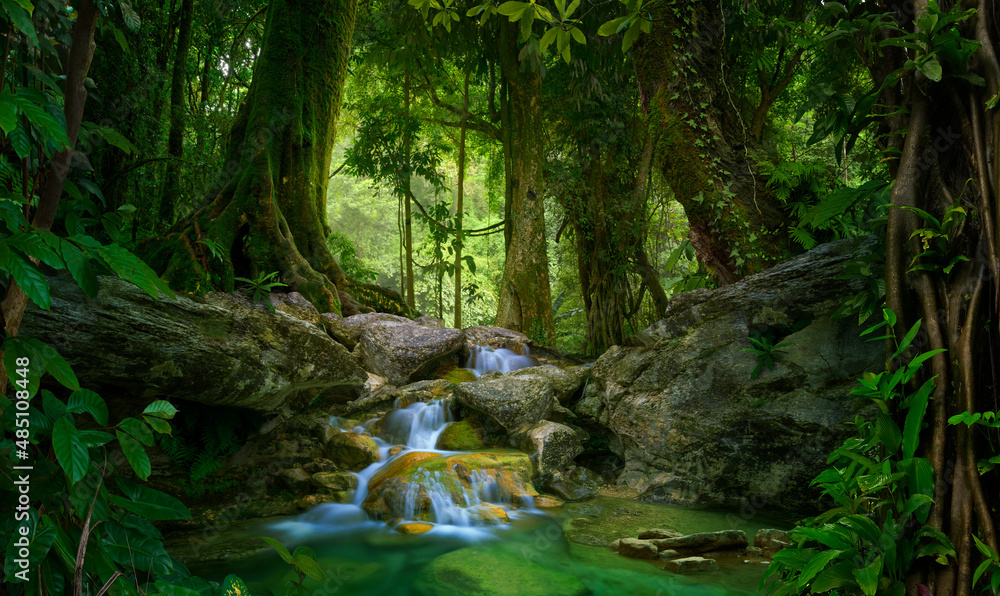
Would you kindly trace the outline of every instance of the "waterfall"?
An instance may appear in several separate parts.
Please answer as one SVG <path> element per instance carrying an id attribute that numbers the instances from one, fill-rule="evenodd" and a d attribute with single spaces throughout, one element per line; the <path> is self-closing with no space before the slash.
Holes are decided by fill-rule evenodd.
<path id="1" fill-rule="evenodd" d="M 537 366 L 538 362 L 530 355 L 530 351 L 527 345 L 522 346 L 523 355 L 512 350 L 504 348 L 494 348 L 487 346 L 475 346 L 471 347 L 469 359 L 465 366 L 478 377 L 487 371 L 494 370 L 504 373 L 528 367 Z"/>

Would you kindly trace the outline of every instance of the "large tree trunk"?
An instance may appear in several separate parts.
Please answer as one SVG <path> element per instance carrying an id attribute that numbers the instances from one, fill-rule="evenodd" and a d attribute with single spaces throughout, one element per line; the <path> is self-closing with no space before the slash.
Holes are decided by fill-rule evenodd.
<path id="1" fill-rule="evenodd" d="M 727 284 L 776 262 L 791 252 L 786 214 L 759 175 L 753 155 L 754 139 L 727 86 L 725 24 L 721 3 L 685 0 L 674 3 L 659 3 L 649 9 L 654 13 L 652 34 L 641 36 L 635 47 L 636 68 L 642 96 L 642 104 L 655 145 L 655 163 L 686 212 L 691 238 L 699 259 L 719 284 Z"/>
<path id="2" fill-rule="evenodd" d="M 193 15 L 193 0 L 182 0 L 176 53 L 170 90 L 170 127 L 168 135 L 167 155 L 176 159 L 167 160 L 165 179 L 158 214 L 158 230 L 165 230 L 173 223 L 177 200 L 180 195 L 180 166 L 177 160 L 183 156 L 183 138 L 185 123 L 184 91 L 186 79 L 188 54 L 190 46 Z"/>
<path id="3" fill-rule="evenodd" d="M 501 95 L 506 176 L 505 227 L 506 259 L 501 283 L 496 325 L 523 332 L 543 343 L 552 344 L 555 338 L 548 270 L 543 202 L 544 190 L 543 168 L 544 158 L 544 118 L 542 108 L 541 73 L 529 65 L 523 68 L 519 59 L 518 25 L 502 18 L 498 37 L 500 61 L 506 92 Z"/>
<path id="4" fill-rule="evenodd" d="M 178 223 L 165 239 L 157 239 L 145 245 L 151 264 L 161 269 L 174 288 L 186 291 L 204 291 L 213 287 L 232 289 L 234 276 L 255 277 L 275 270 L 284 282 L 310 300 L 322 312 L 330 311 L 351 314 L 365 308 L 354 302 L 395 312 L 402 308 L 397 294 L 374 286 L 354 283 L 347 278 L 328 250 L 325 220 L 327 181 L 337 119 L 340 108 L 356 11 L 356 0 L 325 0 L 319 3 L 302 0 L 273 0 L 269 8 L 262 47 L 248 95 L 232 127 L 221 189 L 210 203 Z M 222 250 L 221 259 L 213 255 L 213 248 Z"/>
<path id="5" fill-rule="evenodd" d="M 928 412 L 932 420 L 920 443 L 934 469 L 935 493 L 928 524 L 948 533 L 955 548 L 957 561 L 946 567 L 930 562 L 911 571 L 907 587 L 926 584 L 934 594 L 972 594 L 972 572 L 980 560 L 971 535 L 997 549 L 995 525 L 997 470 L 981 474 L 977 467 L 978 458 L 996 455 L 996 443 L 991 447 L 977 426 L 948 424 L 948 418 L 967 411 L 972 414 L 996 410 L 996 365 L 1000 335 L 997 323 L 1000 228 L 1000 151 L 1000 115 L 984 106 L 1000 87 L 1000 63 L 997 59 L 995 12 L 982 0 L 978 14 L 962 27 L 963 35 L 983 43 L 969 67 L 986 81 L 985 89 L 951 78 L 936 84 L 914 70 L 905 71 L 899 85 L 901 106 L 889 106 L 888 111 L 907 116 L 900 129 L 906 131 L 891 197 L 895 209 L 889 210 L 886 264 L 886 305 L 898 315 L 897 334 L 901 336 L 918 318 L 923 321 L 920 351 L 945 348 L 949 351 L 932 358 L 926 377 L 936 376 L 934 396 Z M 916 206 L 943 222 L 946 210 L 957 204 L 970 214 L 950 235 L 944 247 L 923 245 L 911 235 L 917 229 L 934 227 L 904 208 Z M 927 1 L 917 1 L 915 17 L 909 2 L 895 4 L 897 22 L 909 24 L 927 8 Z M 968 258 L 946 273 L 944 268 L 958 256 Z M 931 267 L 927 270 L 912 270 L 914 259 L 922 254 L 917 263 Z M 894 66 L 901 67 L 906 56 L 900 53 Z M 936 249 L 937 255 L 923 254 L 928 248 Z"/>

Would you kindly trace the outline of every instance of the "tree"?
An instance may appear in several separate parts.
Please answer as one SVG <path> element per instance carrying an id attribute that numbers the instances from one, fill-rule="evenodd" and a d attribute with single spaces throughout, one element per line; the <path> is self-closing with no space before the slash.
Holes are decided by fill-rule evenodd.
<path id="1" fill-rule="evenodd" d="M 206 204 L 177 223 L 165 239 L 157 239 L 143 245 L 151 261 L 177 289 L 197 292 L 216 287 L 232 289 L 234 276 L 253 278 L 278 270 L 283 281 L 311 301 L 322 312 L 342 312 L 346 315 L 375 307 L 392 312 L 404 312 L 399 296 L 389 290 L 349 280 L 329 252 L 325 219 L 328 172 L 355 22 L 356 0 L 325 0 L 317 4 L 294 0 L 273 0 L 269 6 L 263 41 L 250 88 L 230 132 L 226 163 L 218 186 Z"/>
<path id="2" fill-rule="evenodd" d="M 184 90 L 187 77 L 187 63 L 192 34 L 193 9 L 193 0 L 182 0 L 179 19 L 179 27 L 176 52 L 170 88 L 170 125 L 167 150 L 168 156 L 176 159 L 168 161 L 165 180 L 159 210 L 158 221 L 160 229 L 166 229 L 173 223 L 177 200 L 180 195 L 180 167 L 176 160 L 183 156 L 183 137 L 185 126 Z"/>

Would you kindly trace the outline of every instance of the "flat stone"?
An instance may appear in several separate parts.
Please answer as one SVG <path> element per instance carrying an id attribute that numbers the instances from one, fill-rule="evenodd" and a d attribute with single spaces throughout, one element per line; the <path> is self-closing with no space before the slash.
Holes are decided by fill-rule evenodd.
<path id="1" fill-rule="evenodd" d="M 618 551 L 620 555 L 631 558 L 642 559 L 654 559 L 658 557 L 658 549 L 652 542 L 630 538 L 624 538 L 619 541 L 619 546 Z"/>
<path id="2" fill-rule="evenodd" d="M 653 528 L 640 533 L 638 537 L 640 539 L 664 539 L 679 538 L 685 535 L 674 530 L 666 529 Z"/>
<path id="3" fill-rule="evenodd" d="M 716 560 L 712 559 L 708 559 L 696 556 L 670 560 L 664 565 L 663 569 L 670 572 L 677 573 L 687 573 L 699 571 L 704 571 L 717 570 L 718 566 Z"/>
<path id="4" fill-rule="evenodd" d="M 651 540 L 660 551 L 670 549 L 689 554 L 720 550 L 745 549 L 749 544 L 746 534 L 739 530 L 724 530 L 726 531 L 698 533 L 674 538 L 657 539 Z"/>
<path id="5" fill-rule="evenodd" d="M 394 529 L 404 535 L 417 535 L 425 533 L 429 531 L 434 527 L 433 524 L 424 522 L 405 522 L 397 525 Z"/>

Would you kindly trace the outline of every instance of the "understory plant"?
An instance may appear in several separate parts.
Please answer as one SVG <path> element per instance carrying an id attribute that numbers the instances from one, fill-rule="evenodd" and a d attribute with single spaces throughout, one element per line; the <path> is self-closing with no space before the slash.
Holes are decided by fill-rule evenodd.
<path id="1" fill-rule="evenodd" d="M 876 374 L 866 373 L 852 393 L 869 398 L 878 407 L 874 420 L 858 417 L 855 421 L 855 434 L 829 456 L 828 467 L 813 481 L 833 503 L 832 509 L 803 521 L 789 533 L 793 546 L 776 553 L 758 588 L 772 595 L 826 593 L 904 596 L 906 575 L 920 557 L 929 557 L 946 566 L 956 555 L 948 536 L 926 524 L 934 494 L 933 471 L 929 460 L 917 456 L 919 436 L 936 378 L 932 376 L 913 392 L 908 386 L 925 361 L 944 350 L 933 350 L 919 354 L 897 368 Z M 911 352 L 922 321 L 917 321 L 899 342 L 891 333 L 897 319 L 891 310 L 883 309 L 883 321 L 861 333 L 866 336 L 883 328 L 888 334 L 871 341 L 890 340 L 895 347 L 891 362 Z"/>

